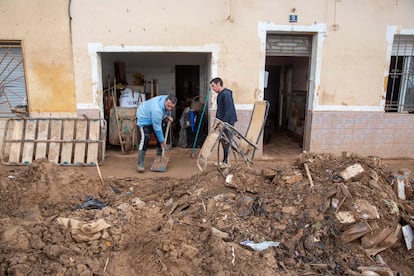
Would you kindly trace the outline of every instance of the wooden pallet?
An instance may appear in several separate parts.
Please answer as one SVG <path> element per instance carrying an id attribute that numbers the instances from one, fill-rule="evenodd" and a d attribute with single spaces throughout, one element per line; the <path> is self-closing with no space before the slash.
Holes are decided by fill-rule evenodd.
<path id="1" fill-rule="evenodd" d="M 106 121 L 102 119 L 60 118 L 11 118 L 6 123 L 3 139 L 1 162 L 6 165 L 29 165 L 35 160 L 46 159 L 50 162 L 62 165 L 95 165 L 104 161 L 106 134 Z"/>

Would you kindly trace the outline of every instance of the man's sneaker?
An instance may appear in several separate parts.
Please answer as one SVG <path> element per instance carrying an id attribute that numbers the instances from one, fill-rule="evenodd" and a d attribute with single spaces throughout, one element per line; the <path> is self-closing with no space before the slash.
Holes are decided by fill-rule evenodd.
<path id="1" fill-rule="evenodd" d="M 138 165 L 137 166 L 137 172 L 142 173 L 145 171 L 145 168 Z"/>
<path id="2" fill-rule="evenodd" d="M 220 168 L 224 169 L 225 168 L 230 168 L 230 164 L 229 163 L 221 162 L 217 162 L 214 164 Z"/>

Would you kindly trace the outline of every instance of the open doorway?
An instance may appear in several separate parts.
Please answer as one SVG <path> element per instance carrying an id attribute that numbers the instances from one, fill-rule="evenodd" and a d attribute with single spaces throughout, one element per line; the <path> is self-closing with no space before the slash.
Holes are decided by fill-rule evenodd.
<path id="1" fill-rule="evenodd" d="M 196 147 L 201 147 L 208 133 L 208 123 L 206 122 L 207 118 L 202 112 L 203 108 L 203 100 L 201 99 L 200 88 L 200 65 L 175 65 L 175 78 L 176 94 L 178 101 L 176 108 L 176 118 L 181 119 L 176 121 L 174 127 L 174 137 L 175 145 L 188 148 L 195 146 Z"/>
<path id="2" fill-rule="evenodd" d="M 267 42 L 268 47 L 266 54 L 265 70 L 267 75 L 267 80 L 264 91 L 264 98 L 270 102 L 270 109 L 264 133 L 264 149 L 276 146 L 283 148 L 291 148 L 300 151 L 303 146 L 305 128 L 306 112 L 306 108 L 308 97 L 308 86 L 312 36 L 306 35 L 269 35 Z"/>
<path id="3" fill-rule="evenodd" d="M 101 64 L 101 71 L 103 92 L 103 113 L 108 125 L 108 134 L 107 147 L 122 149 L 119 142 L 119 136 L 131 134 L 135 125 L 135 113 L 137 105 L 136 94 L 144 94 L 144 100 L 147 100 L 158 95 L 175 95 L 178 99 L 177 105 L 173 115 L 174 121 L 172 126 L 171 141 L 173 146 L 178 145 L 180 129 L 180 118 L 185 107 L 191 105 L 194 98 L 200 96 L 204 99 L 208 88 L 206 85 L 207 74 L 206 70 L 210 64 L 211 53 L 189 53 L 177 52 L 173 53 L 159 52 L 100 52 Z M 107 98 L 113 90 L 114 80 L 116 80 L 116 101 L 118 116 L 120 123 L 117 127 L 116 120 L 116 116 L 112 116 L 114 114 L 112 100 L 107 101 Z M 122 105 L 123 96 L 126 89 L 130 89 L 127 93 L 128 99 L 132 98 L 128 105 Z M 156 143 L 155 137 L 151 140 L 150 145 Z M 118 128 L 120 129 L 121 135 L 118 134 Z"/>

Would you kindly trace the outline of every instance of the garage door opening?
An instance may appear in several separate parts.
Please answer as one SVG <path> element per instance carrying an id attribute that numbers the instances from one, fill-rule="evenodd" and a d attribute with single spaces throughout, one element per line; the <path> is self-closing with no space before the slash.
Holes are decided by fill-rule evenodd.
<path id="1" fill-rule="evenodd" d="M 183 147 L 189 147 L 193 146 L 191 139 L 195 139 L 195 131 L 188 131 L 183 125 L 182 118 L 188 109 L 203 105 L 208 87 L 208 65 L 211 59 L 211 53 L 192 53 L 116 52 L 100 52 L 102 68 L 103 103 L 104 115 L 108 128 L 107 148 L 121 150 L 120 137 L 133 138 L 132 145 L 136 150 L 139 139 L 138 131 L 134 130 L 136 108 L 140 101 L 144 101 L 159 95 L 175 95 L 178 99 L 176 107 L 173 113 L 174 121 L 171 128 L 172 132 L 170 143 L 174 146 Z M 201 120 L 201 113 L 199 108 L 196 112 L 195 130 L 198 122 L 202 122 L 196 145 L 200 147 L 207 134 L 208 128 L 207 115 Z M 155 135 L 151 140 L 150 145 L 156 145 Z"/>

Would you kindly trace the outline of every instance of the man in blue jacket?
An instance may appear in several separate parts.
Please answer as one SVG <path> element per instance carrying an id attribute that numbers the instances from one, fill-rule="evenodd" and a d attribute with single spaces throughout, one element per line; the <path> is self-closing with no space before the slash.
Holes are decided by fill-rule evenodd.
<path id="1" fill-rule="evenodd" d="M 139 128 L 141 136 L 139 148 L 137 167 L 137 172 L 144 172 L 144 161 L 146 152 L 150 139 L 151 133 L 155 133 L 157 140 L 157 156 L 161 156 L 162 150 L 166 148 L 166 143 L 163 131 L 162 124 L 163 120 L 166 119 L 172 122 L 173 120 L 171 113 L 177 102 L 177 97 L 170 95 L 160 95 L 152 98 L 140 104 L 137 109 L 137 124 Z"/>
<path id="2" fill-rule="evenodd" d="M 217 97 L 217 105 L 216 118 L 224 122 L 226 122 L 233 126 L 237 120 L 237 116 L 236 112 L 233 98 L 232 91 L 228 89 L 223 87 L 223 83 L 222 79 L 217 77 L 211 80 L 210 83 L 211 89 L 218 94 Z M 230 145 L 224 141 L 221 141 L 223 148 L 224 153 L 223 162 L 219 163 L 220 166 L 225 167 L 229 167 L 228 158 L 229 151 L 230 149 Z M 228 138 L 231 139 L 233 133 L 226 129 L 225 133 Z"/>

